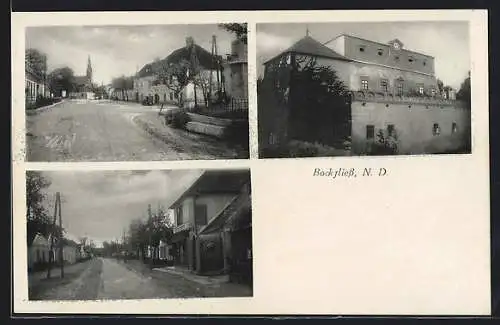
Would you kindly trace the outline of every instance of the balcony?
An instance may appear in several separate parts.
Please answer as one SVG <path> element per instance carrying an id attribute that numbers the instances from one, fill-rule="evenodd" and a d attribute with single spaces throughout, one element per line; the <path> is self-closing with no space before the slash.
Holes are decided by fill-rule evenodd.
<path id="1" fill-rule="evenodd" d="M 174 234 L 177 233 L 184 231 L 186 231 L 192 229 L 192 224 L 190 223 L 185 223 L 180 225 L 179 225 L 173 228 L 173 232 Z"/>

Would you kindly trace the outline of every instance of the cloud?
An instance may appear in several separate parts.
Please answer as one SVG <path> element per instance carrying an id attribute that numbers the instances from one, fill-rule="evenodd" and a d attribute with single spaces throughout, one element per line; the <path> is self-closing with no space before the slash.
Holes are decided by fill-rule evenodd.
<path id="1" fill-rule="evenodd" d="M 62 66 L 68 66 L 74 70 L 77 75 L 85 74 L 89 54 L 92 61 L 94 78 L 96 82 L 109 83 L 112 78 L 123 75 L 131 75 L 157 57 L 162 58 L 167 56 L 173 51 L 185 45 L 186 36 L 192 36 L 199 45 L 211 52 L 212 35 L 216 35 L 218 49 L 218 53 L 223 55 L 230 52 L 233 35 L 219 28 L 214 24 L 207 25 L 195 24 L 188 25 L 154 25 L 120 26 L 63 26 L 31 27 L 26 29 L 26 46 L 35 48 L 47 54 L 49 70 Z"/>
<path id="2" fill-rule="evenodd" d="M 88 237 L 97 242 L 119 238 L 132 220 L 139 218 L 145 218 L 148 204 L 155 210 L 159 204 L 166 208 L 181 195 L 183 191 L 195 181 L 202 171 L 198 170 L 187 170 L 157 171 L 70 171 L 44 172 L 43 174 L 51 180 L 52 184 L 47 190 L 50 198 L 46 206 L 53 212 L 54 194 L 57 190 L 61 193 L 63 226 L 71 238 Z"/>

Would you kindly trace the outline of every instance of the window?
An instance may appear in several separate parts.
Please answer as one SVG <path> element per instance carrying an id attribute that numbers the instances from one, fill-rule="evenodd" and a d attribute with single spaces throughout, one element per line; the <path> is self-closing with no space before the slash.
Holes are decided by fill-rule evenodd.
<path id="1" fill-rule="evenodd" d="M 368 90 L 368 80 L 366 79 L 361 79 L 361 89 L 364 90 Z"/>
<path id="2" fill-rule="evenodd" d="M 427 62 L 426 64 L 426 60 L 423 61 L 423 66 L 426 66 Z"/>
<path id="3" fill-rule="evenodd" d="M 182 206 L 176 209 L 176 225 L 178 226 L 183 224 L 183 211 Z"/>
<path id="4" fill-rule="evenodd" d="M 393 124 L 389 124 L 388 126 L 387 124 L 387 128 L 388 136 L 392 136 L 394 135 L 395 127 Z"/>
<path id="5" fill-rule="evenodd" d="M 170 100 L 173 100 L 173 93 L 170 93 L 169 96 Z"/>
<path id="6" fill-rule="evenodd" d="M 395 56 L 394 59 L 395 61 L 399 61 L 399 56 Z"/>
<path id="7" fill-rule="evenodd" d="M 359 51 L 361 52 L 365 52 L 365 46 L 363 45 L 359 47 Z"/>
<path id="8" fill-rule="evenodd" d="M 452 125 L 452 134 L 458 132 L 458 127 L 457 123 L 453 122 Z"/>
<path id="9" fill-rule="evenodd" d="M 434 136 L 438 136 L 440 133 L 440 129 L 439 124 L 435 123 L 434 122 L 433 129 L 433 134 Z"/>
<path id="10" fill-rule="evenodd" d="M 205 204 L 196 204 L 195 207 L 195 221 L 196 225 L 206 225 L 208 221 L 207 218 L 207 205 Z"/>
<path id="11" fill-rule="evenodd" d="M 367 140 L 374 139 L 375 132 L 374 125 L 367 125 L 366 128 L 366 138 Z"/>
<path id="12" fill-rule="evenodd" d="M 381 79 L 380 83 L 381 89 L 383 92 L 387 92 L 388 90 L 388 80 L 386 79 Z"/>
<path id="13" fill-rule="evenodd" d="M 380 56 L 384 55 L 383 54 L 383 50 L 382 49 L 378 49 L 377 54 Z"/>
<path id="14" fill-rule="evenodd" d="M 414 60 L 414 58 L 410 56 L 408 59 L 408 62 L 412 63 Z"/>
<path id="15" fill-rule="evenodd" d="M 424 86 L 421 84 L 417 85 L 418 88 L 417 89 L 419 94 L 422 95 L 424 94 Z"/>
<path id="16" fill-rule="evenodd" d="M 403 82 L 399 82 L 397 86 L 397 95 L 401 95 L 399 96 L 403 95 L 404 87 L 404 86 Z"/>
<path id="17" fill-rule="evenodd" d="M 434 96 L 436 95 L 436 91 L 433 87 L 431 90 L 431 95 Z"/>

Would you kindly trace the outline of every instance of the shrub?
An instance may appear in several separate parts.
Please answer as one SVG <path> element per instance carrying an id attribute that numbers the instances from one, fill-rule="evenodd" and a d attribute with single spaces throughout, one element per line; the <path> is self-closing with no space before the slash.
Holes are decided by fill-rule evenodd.
<path id="1" fill-rule="evenodd" d="M 181 110 L 173 110 L 175 111 L 170 111 L 166 113 L 165 120 L 167 125 L 171 125 L 172 127 L 181 129 L 185 128 L 185 126 L 190 120 L 189 116 L 188 115 L 185 111 Z"/>
<path id="2" fill-rule="evenodd" d="M 373 144 L 369 153 L 371 155 L 394 155 L 398 154 L 398 137 L 396 131 L 394 130 L 392 135 L 390 135 L 385 131 L 381 129 L 377 134 L 377 140 Z"/>

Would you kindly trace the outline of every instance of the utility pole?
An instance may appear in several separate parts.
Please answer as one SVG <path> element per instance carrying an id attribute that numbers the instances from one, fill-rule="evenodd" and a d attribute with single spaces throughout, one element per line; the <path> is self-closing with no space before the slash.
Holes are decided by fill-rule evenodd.
<path id="1" fill-rule="evenodd" d="M 47 278 L 51 278 L 51 274 L 52 264 L 53 264 L 55 260 L 54 243 L 54 234 L 56 227 L 57 214 L 58 210 L 58 206 L 57 201 L 58 203 L 58 196 L 56 192 L 56 198 L 54 206 L 54 214 L 52 224 L 52 229 L 50 235 L 50 243 L 49 260 L 47 272 Z"/>
<path id="2" fill-rule="evenodd" d="M 61 278 L 64 278 L 64 264 L 63 245 L 62 220 L 61 209 L 61 205 L 60 192 L 56 192 L 56 200 L 58 205 L 59 221 L 59 229 L 60 233 L 59 238 L 59 248 L 60 246 L 59 254 L 60 260 L 61 274 Z"/>

